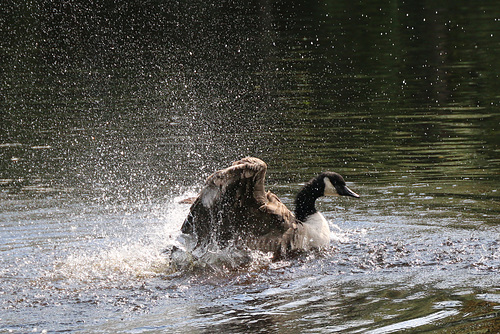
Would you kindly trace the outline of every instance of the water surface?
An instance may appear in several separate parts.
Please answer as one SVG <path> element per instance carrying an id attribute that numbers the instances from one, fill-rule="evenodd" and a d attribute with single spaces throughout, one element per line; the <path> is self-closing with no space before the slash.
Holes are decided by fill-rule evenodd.
<path id="1" fill-rule="evenodd" d="M 50 332 L 71 331 L 88 333 L 335 332 L 391 333 L 405 330 L 415 332 L 498 332 L 500 300 L 499 173 L 500 169 L 499 94 L 500 12 L 495 1 L 408 4 L 395 2 L 308 2 L 176 3 L 170 1 L 106 6 L 68 3 L 7 4 L 2 12 L 0 128 L 0 332 Z M 332 226 L 332 242 L 328 250 L 273 264 L 267 254 L 254 254 L 249 266 L 231 270 L 221 265 L 176 272 L 162 251 L 178 243 L 179 229 L 189 208 L 178 201 L 196 194 L 209 174 L 248 154 L 268 162 L 268 187 L 292 209 L 294 195 L 303 183 L 324 169 L 342 173 L 351 188 L 362 196 L 359 200 L 342 198 L 322 199 L 318 205 Z M 217 256 L 231 262 L 231 255 L 222 251 Z"/>

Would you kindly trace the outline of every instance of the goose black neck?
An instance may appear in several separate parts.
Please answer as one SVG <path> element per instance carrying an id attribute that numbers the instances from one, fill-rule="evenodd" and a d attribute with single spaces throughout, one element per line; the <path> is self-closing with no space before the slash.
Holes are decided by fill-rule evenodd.
<path id="1" fill-rule="evenodd" d="M 318 181 L 315 179 L 305 185 L 297 195 L 295 202 L 295 214 L 296 218 L 300 221 L 305 222 L 308 216 L 313 214 L 317 212 L 315 207 L 315 203 L 316 199 L 322 196 L 324 192 L 324 185 L 322 191 L 321 186 Z"/>

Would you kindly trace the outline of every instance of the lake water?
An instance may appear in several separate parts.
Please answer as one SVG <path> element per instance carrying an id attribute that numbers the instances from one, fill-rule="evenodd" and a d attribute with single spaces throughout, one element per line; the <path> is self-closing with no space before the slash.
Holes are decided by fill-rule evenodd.
<path id="1" fill-rule="evenodd" d="M 163 333 L 378 333 L 409 332 L 468 333 L 500 333 L 500 9 L 495 1 L 456 1 L 412 3 L 389 1 L 208 2 L 195 0 L 184 3 L 170 1 L 100 5 L 69 2 L 59 3 L 35 2 L 1 5 L 0 160 L 0 332 Z M 208 174 L 250 154 L 269 163 L 267 186 L 292 209 L 294 196 L 302 183 L 324 170 L 338 171 L 361 198 L 324 198 L 317 203 L 331 225 L 332 241 L 328 249 L 287 261 L 271 262 L 268 255 L 255 253 L 249 266 L 234 269 L 207 263 L 205 268 L 174 270 L 163 251 L 179 242 L 179 229 L 190 207 L 178 201 L 197 194 Z M 227 264 L 232 255 L 222 251 L 214 255 Z"/>

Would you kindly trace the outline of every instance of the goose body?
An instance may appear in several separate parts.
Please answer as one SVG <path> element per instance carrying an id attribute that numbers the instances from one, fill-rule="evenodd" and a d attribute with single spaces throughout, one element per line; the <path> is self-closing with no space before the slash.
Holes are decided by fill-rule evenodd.
<path id="1" fill-rule="evenodd" d="M 297 233 L 292 241 L 291 248 L 293 250 L 304 250 L 317 249 L 325 247 L 330 243 L 330 231 L 328 223 L 324 217 L 320 212 L 317 212 L 309 216 L 308 216 L 306 221 L 302 223 L 303 227 L 303 232 Z"/>
<path id="2" fill-rule="evenodd" d="M 184 234 L 193 235 L 196 239 L 196 248 L 212 243 L 224 246 L 231 244 L 243 245 L 249 248 L 273 253 L 275 260 L 296 251 L 306 251 L 312 249 L 326 247 L 330 241 L 330 231 L 328 223 L 322 214 L 315 209 L 316 198 L 327 195 L 342 195 L 360 197 L 346 186 L 344 179 L 339 174 L 332 172 L 322 173 L 305 184 L 298 194 L 295 201 L 295 215 L 284 205 L 275 194 L 265 191 L 264 182 L 267 165 L 258 158 L 248 157 L 235 162 L 230 167 L 216 172 L 207 179 L 206 184 L 192 205 L 181 229 Z"/>

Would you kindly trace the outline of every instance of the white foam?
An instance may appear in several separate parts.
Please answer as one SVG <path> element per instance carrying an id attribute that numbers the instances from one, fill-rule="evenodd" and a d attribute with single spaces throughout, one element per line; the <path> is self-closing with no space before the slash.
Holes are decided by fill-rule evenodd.
<path id="1" fill-rule="evenodd" d="M 193 191 L 189 191 L 181 195 L 174 197 L 166 203 L 146 208 L 150 212 L 139 212 L 138 217 L 127 215 L 123 215 L 122 224 L 125 220 L 128 230 L 117 232 L 113 235 L 104 236 L 105 240 L 89 240 L 87 244 L 80 245 L 74 250 L 67 257 L 55 264 L 55 271 L 52 275 L 62 278 L 82 280 L 82 281 L 127 279 L 141 277 L 150 277 L 172 272 L 169 257 L 164 254 L 164 250 L 172 246 L 180 246 L 179 236 L 181 227 L 189 209 L 189 205 L 179 203 L 180 200 L 193 195 Z M 113 230 L 114 226 L 108 226 L 107 230 Z M 117 236 L 116 233 L 123 233 Z M 117 224 L 114 220 L 112 224 Z"/>

